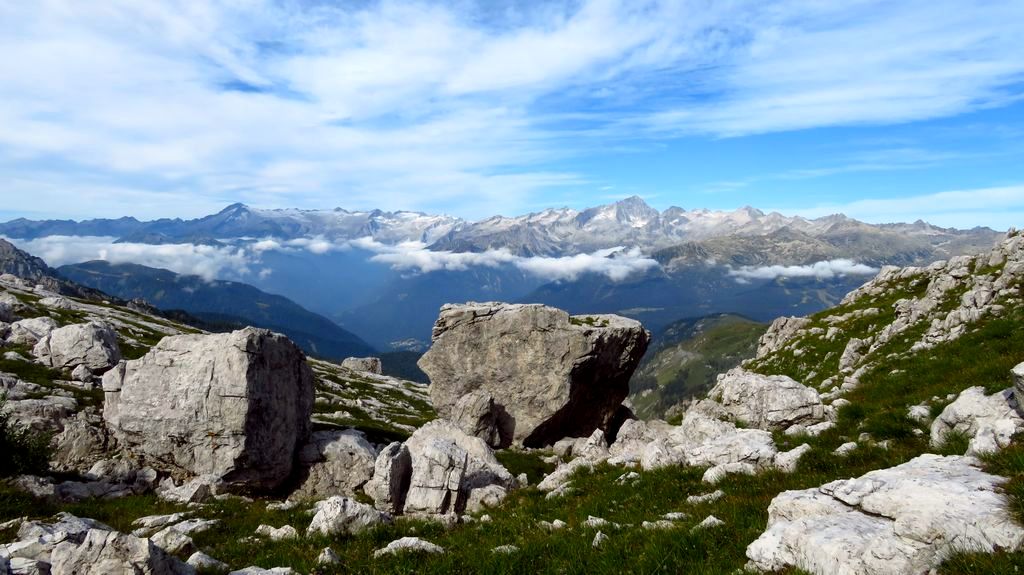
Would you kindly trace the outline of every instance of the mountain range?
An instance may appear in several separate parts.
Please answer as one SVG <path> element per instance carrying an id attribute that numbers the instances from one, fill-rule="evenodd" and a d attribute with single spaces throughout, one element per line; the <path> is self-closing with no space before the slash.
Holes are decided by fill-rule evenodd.
<path id="1" fill-rule="evenodd" d="M 113 243 L 128 243 L 138 254 L 179 243 L 244 255 L 252 260 L 245 270 L 222 269 L 217 279 L 240 282 L 286 298 L 382 350 L 422 350 L 429 341 L 431 327 L 440 306 L 453 301 L 488 300 L 547 303 L 578 313 L 618 313 L 641 320 L 655 333 L 678 319 L 736 312 L 757 321 L 768 321 L 778 315 L 808 314 L 834 304 L 883 265 L 919 265 L 988 249 L 1002 234 L 985 227 L 962 231 L 921 223 L 872 225 L 840 215 L 811 219 L 744 207 L 733 211 L 687 210 L 673 206 L 660 212 L 634 197 L 580 211 L 562 207 L 516 217 L 496 216 L 478 221 L 407 211 L 261 209 L 235 204 L 203 218 L 142 221 L 132 218 L 76 221 L 19 219 L 0 224 L 0 236 L 28 242 L 54 236 L 101 236 Z M 645 264 L 613 278 L 601 265 L 643 257 Z M 218 307 L 200 309 L 192 296 L 189 311 L 213 314 Z M 558 276 L 557 271 L 584 261 L 577 273 Z M 142 279 L 119 279 L 119 285 L 151 280 L 145 272 Z M 631 254 L 611 253 L 616 248 L 635 249 Z M 129 263 L 150 264 L 142 254 Z M 71 264 L 105 256 L 95 253 L 76 261 Z M 443 262 L 429 268 L 423 262 Z"/>
<path id="2" fill-rule="evenodd" d="M 987 228 L 960 230 L 933 226 L 926 223 L 871 225 L 840 215 L 811 219 L 744 207 L 733 211 L 687 210 L 673 206 L 660 212 L 636 196 L 613 203 L 579 211 L 567 208 L 551 209 L 516 217 L 496 216 L 473 222 L 450 216 L 404 211 L 353 211 L 343 210 L 259 209 L 236 203 L 217 213 L 193 220 L 163 219 L 143 222 L 131 217 L 80 221 L 17 219 L 0 224 L 0 235 L 12 238 L 29 239 L 55 235 L 76 236 L 114 236 L 123 241 L 157 244 L 176 242 L 197 244 L 244 238 L 290 239 L 320 237 L 337 242 L 370 237 L 387 245 L 410 241 L 422 242 L 435 251 L 476 252 L 502 248 L 521 256 L 564 256 L 618 246 L 637 247 L 652 251 L 689 242 L 699 242 L 722 237 L 768 237 L 781 231 L 800 237 L 816 239 L 837 249 L 847 248 L 881 258 L 891 253 L 935 257 L 969 248 L 976 252 L 990 245 L 999 234 Z"/>

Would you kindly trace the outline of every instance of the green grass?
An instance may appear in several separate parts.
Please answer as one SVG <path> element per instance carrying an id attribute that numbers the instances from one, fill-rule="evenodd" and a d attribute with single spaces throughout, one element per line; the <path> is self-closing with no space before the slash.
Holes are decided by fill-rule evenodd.
<path id="1" fill-rule="evenodd" d="M 506 449 L 495 452 L 497 459 L 512 475 L 517 477 L 522 473 L 526 473 L 529 483 L 536 484 L 546 475 L 555 469 L 555 465 L 543 462 L 541 457 L 551 455 L 551 453 L 534 451 L 529 452 L 510 449 Z"/>
<path id="2" fill-rule="evenodd" d="M 49 469 L 49 461 L 51 454 L 50 441 L 52 437 L 48 434 L 38 432 L 17 424 L 11 420 L 10 414 L 4 411 L 6 396 L 0 393 L 0 477 L 6 477 L 24 474 L 45 474 Z"/>

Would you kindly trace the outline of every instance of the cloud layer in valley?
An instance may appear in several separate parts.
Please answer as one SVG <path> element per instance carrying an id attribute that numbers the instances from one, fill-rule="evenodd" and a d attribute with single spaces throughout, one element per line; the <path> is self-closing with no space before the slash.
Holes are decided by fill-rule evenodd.
<path id="1" fill-rule="evenodd" d="M 263 278 L 273 273 L 271 268 L 262 267 L 261 256 L 266 251 L 305 251 L 315 255 L 321 255 L 331 252 L 357 249 L 366 252 L 369 260 L 403 271 L 426 273 L 443 270 L 464 271 L 476 267 L 495 268 L 508 265 L 548 281 L 575 280 L 585 273 L 601 274 L 614 281 L 621 281 L 632 275 L 658 267 L 658 262 L 644 255 L 639 249 L 611 248 L 592 253 L 558 257 L 522 257 L 505 250 L 490 250 L 483 252 L 453 252 L 428 250 L 426 244 L 418 242 L 405 242 L 394 245 L 385 244 L 368 237 L 350 241 L 332 242 L 320 237 L 285 240 L 264 239 L 232 246 L 218 246 L 183 244 L 167 244 L 117 243 L 110 237 L 48 236 L 31 240 L 10 239 L 19 247 L 42 258 L 52 266 L 95 260 L 104 260 L 114 264 L 131 263 L 166 269 L 182 274 L 197 275 L 209 280 L 228 278 L 244 278 L 253 274 Z"/>
<path id="2" fill-rule="evenodd" d="M 729 270 L 728 274 L 741 282 L 748 282 L 752 280 L 770 280 L 782 277 L 828 279 L 849 275 L 869 275 L 876 274 L 879 270 L 875 268 L 846 259 L 831 260 L 816 262 L 810 265 L 788 266 L 779 265 L 765 266 L 745 266 Z"/>
<path id="3" fill-rule="evenodd" d="M 115 243 L 116 238 L 87 236 L 48 236 L 30 240 L 6 238 L 20 248 L 42 259 L 52 267 L 94 260 L 103 260 L 114 264 L 131 263 L 170 270 L 180 274 L 197 275 L 209 280 L 220 278 L 226 275 L 239 276 L 248 275 L 254 262 L 249 251 L 239 247 L 184 244 L 170 244 L 156 245 L 137 243 Z"/>

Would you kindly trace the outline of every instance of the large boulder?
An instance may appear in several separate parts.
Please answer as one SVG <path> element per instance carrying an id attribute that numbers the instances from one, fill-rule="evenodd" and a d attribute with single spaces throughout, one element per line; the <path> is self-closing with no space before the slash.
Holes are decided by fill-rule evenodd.
<path id="1" fill-rule="evenodd" d="M 873 573 L 878 574 L 929 573 L 952 551 L 1015 551 L 1024 543 L 1024 531 L 1012 518 L 1000 488 L 1006 479 L 981 471 L 977 460 L 970 457 L 925 454 L 896 467 L 872 471 L 857 479 L 835 481 L 814 489 L 782 492 L 770 504 L 767 530 L 747 548 L 747 556 L 756 569 L 773 572 L 793 567 L 815 573 Z"/>
<path id="2" fill-rule="evenodd" d="M 378 509 L 420 515 L 442 515 L 476 509 L 483 505 L 500 501 L 515 483 L 514 477 L 495 457 L 489 446 L 481 438 L 469 436 L 451 422 L 439 418 L 419 428 L 403 445 L 395 443 L 386 447 L 377 459 L 375 476 L 367 485 L 365 491 L 373 498 Z"/>
<path id="3" fill-rule="evenodd" d="M 380 358 L 376 357 L 350 357 L 343 360 L 341 367 L 355 371 L 372 373 L 379 375 L 383 373 L 382 368 L 382 362 Z"/>
<path id="4" fill-rule="evenodd" d="M 411 479 L 412 469 L 411 457 L 407 448 L 403 443 L 393 442 L 382 449 L 375 462 L 374 470 L 372 478 L 364 487 L 364 492 L 372 498 L 377 508 L 395 514 L 399 514 L 403 511 L 406 497 Z"/>
<path id="5" fill-rule="evenodd" d="M 52 318 L 43 316 L 39 317 L 24 319 L 15 322 L 10 325 L 10 332 L 6 339 L 7 343 L 14 345 L 34 345 L 41 339 L 58 327 L 58 323 Z"/>
<path id="6" fill-rule="evenodd" d="M 309 442 L 300 450 L 299 461 L 305 468 L 305 477 L 299 489 L 291 497 L 295 499 L 321 499 L 336 495 L 351 495 L 373 477 L 377 452 L 361 432 L 349 429 L 318 431 L 313 433 Z"/>
<path id="7" fill-rule="evenodd" d="M 781 430 L 793 425 L 818 423 L 826 419 L 826 411 L 818 392 L 786 376 L 776 375 L 768 376 L 746 371 L 740 367 L 719 376 L 717 383 L 708 394 L 708 399 L 717 403 L 726 414 L 751 427 L 769 430 Z"/>
<path id="8" fill-rule="evenodd" d="M 89 530 L 82 544 L 63 543 L 55 548 L 52 555 L 51 575 L 99 575 L 122 574 L 155 575 L 195 575 L 195 569 L 156 546 L 151 540 L 113 531 Z"/>
<path id="9" fill-rule="evenodd" d="M 310 534 L 318 533 L 324 535 L 354 534 L 383 523 L 390 523 L 392 519 L 389 514 L 380 512 L 369 505 L 361 503 L 346 497 L 334 496 L 317 503 L 314 510 L 315 514 L 306 532 Z"/>
<path id="10" fill-rule="evenodd" d="M 467 394 L 479 390 L 486 392 L 507 417 L 499 426 L 511 429 L 512 442 L 529 447 L 549 445 L 564 437 L 587 437 L 597 428 L 607 429 L 612 422 L 617 409 L 628 394 L 628 381 L 646 349 L 651 335 L 637 321 L 613 315 L 571 316 L 564 311 L 536 304 L 469 303 L 443 306 L 433 331 L 432 346 L 418 363 L 431 379 L 431 401 L 441 417 L 452 418 L 454 406 Z"/>
<path id="11" fill-rule="evenodd" d="M 104 418 L 117 443 L 158 467 L 185 475 L 214 475 L 229 488 L 273 490 L 291 475 L 298 450 L 305 444 L 310 432 L 310 417 L 314 400 L 313 375 L 301 350 L 285 336 L 261 329 L 248 328 L 231 333 L 208 335 L 183 335 L 165 338 L 140 359 L 121 363 L 104 375 L 103 384 L 105 395 Z"/>
<path id="12" fill-rule="evenodd" d="M 33 354 L 43 364 L 54 368 L 71 370 L 83 366 L 93 373 L 100 374 L 108 370 L 119 362 L 121 358 L 116 332 L 108 325 L 95 322 L 69 325 L 54 330 L 42 337 L 34 347 Z"/>
<path id="13" fill-rule="evenodd" d="M 933 422 L 930 429 L 930 438 L 932 447 L 942 447 L 950 434 L 962 434 L 970 440 L 966 455 L 978 455 L 997 451 L 1007 446 L 1014 435 L 1024 428 L 1024 421 L 1019 414 L 1017 402 L 1012 388 L 990 395 L 985 395 L 985 389 L 979 386 L 966 389 L 952 403 L 947 406 Z"/>

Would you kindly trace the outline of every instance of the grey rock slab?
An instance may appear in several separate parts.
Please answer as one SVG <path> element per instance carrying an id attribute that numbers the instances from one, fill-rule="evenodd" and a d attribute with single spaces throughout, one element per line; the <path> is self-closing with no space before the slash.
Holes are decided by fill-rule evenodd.
<path id="1" fill-rule="evenodd" d="M 167 336 L 140 359 L 121 363 L 103 376 L 103 388 L 105 393 L 104 420 L 120 445 L 156 466 L 198 475 L 212 474 L 231 488 L 267 491 L 278 487 L 291 475 L 296 455 L 309 436 L 313 396 L 313 375 L 301 350 L 286 337 L 263 329 L 247 328 L 228 334 Z"/>
<path id="2" fill-rule="evenodd" d="M 813 572 L 867 573 L 891 574 L 925 573 L 934 568 L 953 550 L 991 552 L 997 549 L 1012 551 L 1020 548 L 1024 540 L 1024 530 L 1013 521 L 1000 488 L 1006 479 L 983 472 L 973 457 L 924 455 L 895 467 L 872 471 L 859 478 L 832 482 L 815 489 L 783 492 L 770 503 L 767 530 L 747 548 L 747 556 L 756 569 L 771 571 L 794 567 Z"/>
<path id="3" fill-rule="evenodd" d="M 33 355 L 43 364 L 56 369 L 72 370 L 83 366 L 93 373 L 104 373 L 120 361 L 121 355 L 115 330 L 107 324 L 95 322 L 69 325 L 52 330 L 38 341 L 33 348 Z"/>
<path id="4" fill-rule="evenodd" d="M 401 553 L 412 552 L 435 554 L 440 554 L 445 552 L 443 548 L 428 541 L 415 537 L 404 537 L 391 542 L 383 548 L 379 549 L 374 552 L 374 557 L 379 557 Z"/>
<path id="5" fill-rule="evenodd" d="M 314 516 L 307 530 L 309 534 L 316 533 L 325 535 L 346 534 L 354 534 L 383 523 L 389 523 L 393 520 L 389 514 L 380 512 L 373 507 L 345 497 L 336 496 L 317 503 Z"/>
<path id="6" fill-rule="evenodd" d="M 52 554 L 51 575 L 108 575 L 119 574 L 158 575 L 194 575 L 194 568 L 166 553 L 151 541 L 126 534 L 110 531 L 90 530 L 81 544 L 64 543 L 55 548 Z"/>
<path id="7" fill-rule="evenodd" d="M 532 447 L 549 445 L 564 437 L 586 437 L 597 428 L 606 428 L 612 421 L 619 407 L 628 394 L 628 381 L 647 347 L 651 336 L 637 321 L 613 315 L 571 316 L 564 311 L 538 304 L 509 304 L 493 302 L 443 306 L 434 327 L 431 347 L 418 363 L 431 379 L 430 398 L 441 417 L 449 418 L 460 399 L 474 391 L 485 391 L 508 416 L 499 426 L 511 426 L 513 443 Z"/>

